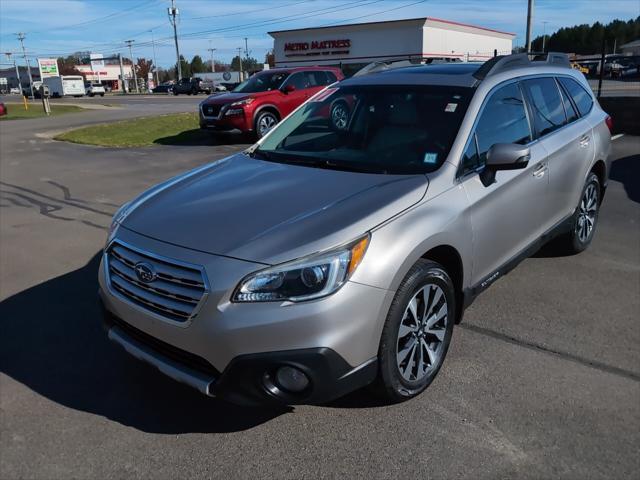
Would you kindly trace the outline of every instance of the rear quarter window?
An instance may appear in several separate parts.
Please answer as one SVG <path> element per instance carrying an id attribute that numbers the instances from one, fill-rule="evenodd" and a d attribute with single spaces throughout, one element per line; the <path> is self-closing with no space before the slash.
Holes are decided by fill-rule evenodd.
<path id="1" fill-rule="evenodd" d="M 558 80 L 562 86 L 572 98 L 581 116 L 584 116 L 590 112 L 593 106 L 593 100 L 591 94 L 586 91 L 577 81 L 566 77 L 560 77 Z"/>

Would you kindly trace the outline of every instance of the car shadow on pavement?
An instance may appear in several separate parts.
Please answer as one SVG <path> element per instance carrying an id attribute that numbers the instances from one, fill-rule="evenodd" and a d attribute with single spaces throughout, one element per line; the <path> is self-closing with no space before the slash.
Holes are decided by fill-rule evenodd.
<path id="1" fill-rule="evenodd" d="M 200 129 L 184 130 L 176 135 L 159 138 L 153 141 L 155 144 L 181 146 L 212 146 L 227 145 L 252 144 L 254 142 L 248 134 L 233 132 L 216 132 Z"/>
<path id="2" fill-rule="evenodd" d="M 610 179 L 622 183 L 629 199 L 640 204 L 640 154 L 636 154 L 614 160 L 611 167 Z"/>
<path id="3" fill-rule="evenodd" d="M 101 313 L 97 300 L 97 273 L 101 253 L 97 253 L 84 267 L 27 289 L 0 302 L 0 371 L 50 400 L 67 407 L 99 415 L 146 432 L 169 434 L 192 433 L 215 433 L 241 431 L 257 426 L 291 410 L 268 408 L 245 408 L 207 397 L 166 377 L 153 368 L 134 359 L 108 340 L 101 326 Z"/>

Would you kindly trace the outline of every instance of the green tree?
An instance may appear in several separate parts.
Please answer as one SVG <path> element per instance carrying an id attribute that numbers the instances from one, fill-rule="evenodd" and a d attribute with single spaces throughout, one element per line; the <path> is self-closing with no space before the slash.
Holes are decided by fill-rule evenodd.
<path id="1" fill-rule="evenodd" d="M 260 69 L 260 65 L 256 59 L 252 57 L 242 57 L 242 70 L 246 72 L 252 72 L 256 71 Z M 231 70 L 238 71 L 239 67 L 238 68 L 239 57 L 235 56 L 231 63 Z"/>
<path id="2" fill-rule="evenodd" d="M 181 54 L 180 57 L 181 73 L 183 78 L 191 77 L 192 76 L 191 67 L 190 63 L 186 61 L 184 57 Z M 177 73 L 177 64 L 174 68 L 174 69 Z"/>
<path id="3" fill-rule="evenodd" d="M 195 55 L 192 60 L 190 64 L 191 73 L 194 74 L 198 73 L 202 73 L 210 70 L 199 55 Z"/>
<path id="4" fill-rule="evenodd" d="M 561 28 L 552 34 L 546 36 L 545 45 L 545 50 L 581 54 L 595 54 L 600 53 L 603 34 L 607 42 L 607 53 L 612 53 L 614 41 L 618 46 L 636 39 L 640 37 L 640 17 L 626 21 L 615 20 L 606 25 L 596 22 L 591 25 L 585 24 Z M 532 41 L 532 51 L 542 51 L 543 36 L 539 36 Z"/>

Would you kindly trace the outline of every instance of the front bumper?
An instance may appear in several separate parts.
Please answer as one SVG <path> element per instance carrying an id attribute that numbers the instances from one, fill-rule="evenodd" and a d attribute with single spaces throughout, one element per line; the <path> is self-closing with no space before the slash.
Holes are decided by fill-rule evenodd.
<path id="1" fill-rule="evenodd" d="M 297 304 L 263 303 L 231 304 L 229 297 L 239 281 L 249 273 L 264 266 L 256 264 L 202 253 L 162 243 L 121 228 L 117 238 L 162 256 L 202 265 L 209 279 L 211 290 L 196 317 L 182 325 L 166 321 L 159 316 L 131 303 L 110 288 L 103 261 L 99 273 L 100 293 L 105 309 L 105 321 L 111 338 L 135 356 L 155 366 L 164 373 L 179 381 L 189 384 L 205 394 L 226 398 L 237 403 L 263 403 L 272 399 L 286 404 L 303 403 L 324 403 L 373 381 L 376 371 L 375 361 L 381 330 L 393 295 L 385 290 L 350 282 L 333 295 L 324 299 Z M 299 396 L 269 390 L 268 380 L 276 368 L 284 365 L 295 366 L 307 374 L 311 381 L 311 388 Z"/>
<path id="2" fill-rule="evenodd" d="M 226 116 L 224 111 L 222 112 L 220 117 L 208 117 L 203 115 L 201 110 L 199 116 L 199 124 L 201 129 L 208 129 L 224 131 L 239 130 L 243 132 L 247 132 L 253 129 L 251 122 L 246 113 L 242 115 L 238 115 Z"/>

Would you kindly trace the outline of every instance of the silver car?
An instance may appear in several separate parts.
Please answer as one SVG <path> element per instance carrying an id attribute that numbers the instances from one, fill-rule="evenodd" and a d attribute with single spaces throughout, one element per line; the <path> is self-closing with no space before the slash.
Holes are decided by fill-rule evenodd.
<path id="1" fill-rule="evenodd" d="M 389 401 L 401 401 L 419 394 L 433 381 L 443 363 L 456 324 L 475 297 L 552 237 L 569 252 L 581 252 L 592 242 L 608 177 L 611 118 L 601 110 L 582 74 L 572 69 L 566 56 L 554 53 L 533 62 L 525 55 L 499 56 L 484 64 L 418 65 L 359 76 L 334 84 L 311 98 L 247 151 L 204 166 L 152 188 L 121 208 L 114 218 L 98 276 L 109 338 L 166 374 L 207 394 L 242 403 L 324 403 L 368 384 Z"/>

